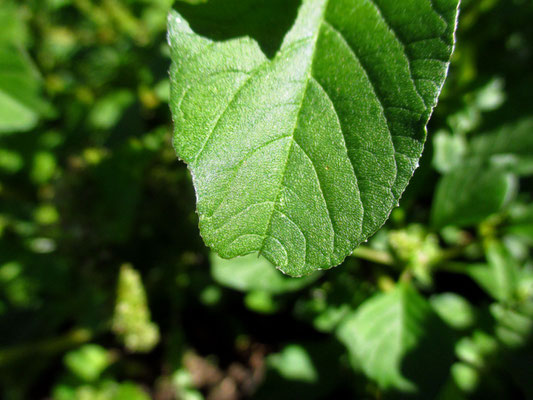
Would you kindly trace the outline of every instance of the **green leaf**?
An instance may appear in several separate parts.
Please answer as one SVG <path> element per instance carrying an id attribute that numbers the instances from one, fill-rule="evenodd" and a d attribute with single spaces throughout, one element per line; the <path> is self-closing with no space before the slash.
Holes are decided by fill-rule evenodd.
<path id="1" fill-rule="evenodd" d="M 441 227 L 448 225 L 463 226 L 471 226 L 479 223 L 492 214 L 500 211 L 505 206 L 515 193 L 517 185 L 515 174 L 526 175 L 533 173 L 533 142 L 531 133 L 533 129 L 533 118 L 522 120 L 512 124 L 508 124 L 493 131 L 479 136 L 473 139 L 470 144 L 470 151 L 465 160 L 444 176 L 438 184 L 432 208 L 432 221 L 434 226 Z"/>
<path id="2" fill-rule="evenodd" d="M 272 353 L 265 358 L 267 368 L 263 383 L 253 395 L 253 399 L 264 400 L 276 399 L 283 400 L 288 400 L 296 398 L 310 400 L 335 398 L 339 388 L 342 384 L 345 370 L 343 363 L 339 361 L 343 354 L 343 348 L 336 340 L 326 340 L 322 337 L 319 341 L 288 344 L 277 353 Z"/>
<path id="3" fill-rule="evenodd" d="M 495 241 L 489 241 L 486 246 L 486 254 L 489 265 L 480 264 L 476 264 L 468 266 L 467 273 L 490 295 L 496 300 L 505 301 L 509 301 L 516 297 L 520 273 L 519 267 L 509 251 L 503 244 Z"/>
<path id="4" fill-rule="evenodd" d="M 137 384 L 130 382 L 123 382 L 119 383 L 111 380 L 106 380 L 102 382 L 94 385 L 84 385 L 76 387 L 73 387 L 65 385 L 59 385 L 54 388 L 53 398 L 56 400 L 79 400 L 83 399 L 106 400 L 149 400 L 150 398 L 148 394 Z"/>
<path id="5" fill-rule="evenodd" d="M 458 0 L 409 0 L 397 1 L 373 0 L 303 0 L 295 22 L 273 59 L 268 59 L 253 40 L 245 38 L 216 42 L 195 34 L 181 15 L 173 11 L 169 17 L 169 39 L 173 63 L 171 71 L 171 107 L 175 128 L 174 143 L 178 156 L 188 164 L 195 185 L 201 233 L 206 243 L 225 259 L 258 251 L 284 272 L 296 276 L 337 265 L 383 224 L 400 197 L 418 164 L 426 134 L 425 128 L 446 75 L 456 21 Z"/>
<path id="6" fill-rule="evenodd" d="M 528 118 L 512 123 L 507 124 L 491 132 L 479 136 L 474 139 L 471 144 L 472 154 L 486 158 L 490 158 L 493 163 L 504 166 L 510 170 L 521 175 L 528 175 L 533 174 L 533 118 Z"/>
<path id="7" fill-rule="evenodd" d="M 7 45 L 0 45 L 0 135 L 10 132 L 25 131 L 32 129 L 36 124 L 40 116 L 46 114 L 48 106 L 44 102 L 40 95 L 41 85 L 41 81 L 29 58 L 23 51 L 16 47 Z"/>
<path id="8" fill-rule="evenodd" d="M 401 283 L 393 291 L 375 296 L 363 303 L 359 309 L 347 318 L 338 330 L 339 339 L 346 345 L 355 365 L 359 365 L 367 376 L 377 381 L 383 389 L 395 389 L 407 392 L 418 391 L 431 399 L 430 392 L 437 391 L 446 379 L 449 367 L 453 359 L 453 345 L 451 331 L 435 314 L 427 301 L 408 285 Z"/>
<path id="9" fill-rule="evenodd" d="M 112 92 L 101 99 L 96 103 L 89 114 L 88 119 L 93 127 L 99 129 L 110 129 L 116 125 L 123 113 L 135 100 L 134 94 L 130 91 L 124 89 Z"/>
<path id="10" fill-rule="evenodd" d="M 99 378 L 102 372 L 110 365 L 112 360 L 110 355 L 106 349 L 96 344 L 87 344 L 76 350 L 66 354 L 64 361 L 69 370 L 79 378 L 85 381 L 94 381 Z"/>
<path id="11" fill-rule="evenodd" d="M 445 131 L 440 131 L 435 134 L 433 139 L 434 147 L 434 153 L 432 163 L 435 169 L 441 173 L 446 173 L 458 166 L 463 160 L 467 148 L 465 140 L 462 135 L 453 135 Z"/>
<path id="12" fill-rule="evenodd" d="M 451 369 L 451 374 L 455 383 L 460 390 L 467 393 L 473 392 L 477 387 L 479 385 L 480 375 L 479 371 L 474 367 L 465 363 L 455 363 Z"/>
<path id="13" fill-rule="evenodd" d="M 510 219 L 509 222 L 509 226 L 505 230 L 506 232 L 519 237 L 526 240 L 529 244 L 533 245 L 533 204 L 514 204 L 511 208 L 509 214 Z"/>
<path id="14" fill-rule="evenodd" d="M 222 259 L 212 252 L 211 261 L 211 272 L 214 279 L 222 285 L 241 291 L 258 291 L 267 292 L 273 294 L 279 294 L 287 292 L 296 291 L 310 284 L 320 277 L 320 272 L 307 277 L 292 279 L 273 268 L 271 263 L 264 258 L 253 254 L 229 260 Z"/>
<path id="15" fill-rule="evenodd" d="M 134 383 L 126 382 L 118 384 L 118 386 L 112 394 L 111 397 L 112 400 L 149 400 L 150 398 L 146 392 L 138 385 Z"/>
<path id="16" fill-rule="evenodd" d="M 11 0 L 3 0 L 0 10 L 0 25 L 3 29 L 0 29 L 0 45 L 11 44 L 18 44 L 22 45 L 27 43 L 29 35 L 28 28 L 20 16 L 23 12 L 23 8 L 18 7 L 15 1 Z"/>
<path id="17" fill-rule="evenodd" d="M 431 217 L 433 226 L 439 228 L 450 225 L 454 225 L 459 227 L 476 225 L 492 214 L 500 211 L 509 201 L 515 193 L 517 185 L 515 176 L 504 169 L 490 165 L 478 158 L 468 160 L 444 176 L 438 183 L 432 206 Z"/>
<path id="18" fill-rule="evenodd" d="M 305 348 L 299 345 L 287 345 L 280 353 L 271 355 L 268 360 L 269 367 L 276 369 L 282 377 L 288 380 L 294 380 L 312 383 L 316 382 L 318 378 L 318 374 L 313 364 L 313 362 Z"/>
<path id="19" fill-rule="evenodd" d="M 273 314 L 277 312 L 279 308 L 279 304 L 276 302 L 271 293 L 263 291 L 252 291 L 247 293 L 244 299 L 244 302 L 247 308 L 252 311 L 263 314 Z"/>
<path id="20" fill-rule="evenodd" d="M 495 329 L 496 336 L 503 345 L 509 348 L 519 349 L 532 342 L 531 334 L 533 327 L 533 303 L 529 301 L 514 309 L 510 307 L 506 307 L 501 304 L 496 303 L 491 305 L 491 313 L 498 323 Z"/>
<path id="21" fill-rule="evenodd" d="M 473 307 L 465 298 L 454 293 L 448 292 L 450 293 L 443 293 L 432 296 L 430 300 L 432 306 L 437 313 L 447 324 L 456 329 L 468 329 L 475 323 L 475 313 Z"/>

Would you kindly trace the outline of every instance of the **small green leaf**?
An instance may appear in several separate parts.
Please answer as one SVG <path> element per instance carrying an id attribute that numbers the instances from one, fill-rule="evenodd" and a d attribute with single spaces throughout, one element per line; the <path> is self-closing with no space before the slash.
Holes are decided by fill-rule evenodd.
<path id="1" fill-rule="evenodd" d="M 111 361 L 110 355 L 106 349 L 100 346 L 93 344 L 87 344 L 76 350 L 68 353 L 65 357 L 64 361 L 66 365 L 76 376 L 85 381 L 89 382 L 97 380 L 102 372 L 110 365 Z"/>
<path id="2" fill-rule="evenodd" d="M 263 314 L 271 314 L 275 313 L 278 309 L 278 305 L 270 292 L 258 291 L 251 291 L 245 295 L 244 300 L 246 307 L 252 311 Z"/>
<path id="3" fill-rule="evenodd" d="M 280 353 L 271 355 L 268 359 L 268 363 L 270 367 L 275 369 L 282 377 L 288 380 L 293 380 L 311 383 L 317 382 L 318 377 L 318 373 L 309 354 L 305 348 L 299 345 L 287 345 Z"/>
<path id="4" fill-rule="evenodd" d="M 438 183 L 432 206 L 432 224 L 438 228 L 450 225 L 454 225 L 459 227 L 476 225 L 492 214 L 500 211 L 514 195 L 517 185 L 515 176 L 504 169 L 489 165 L 481 159 L 471 159 L 460 165 L 443 177 Z"/>
<path id="5" fill-rule="evenodd" d="M 4 149 L 0 148 L 0 171 L 6 173 L 15 173 L 19 171 L 23 168 L 24 164 L 24 160 L 21 154 L 17 152 L 12 150 Z"/>
<path id="6" fill-rule="evenodd" d="M 519 267 L 509 251 L 503 244 L 495 241 L 489 241 L 486 245 L 486 253 L 488 264 L 476 264 L 468 266 L 467 273 L 490 295 L 496 300 L 505 301 L 510 301 L 514 299 L 517 293 L 520 272 Z"/>
<path id="7" fill-rule="evenodd" d="M 94 128 L 101 129 L 110 129 L 117 124 L 125 110 L 134 102 L 135 98 L 134 94 L 131 91 L 123 89 L 112 92 L 101 99 L 95 104 L 88 116 L 89 121 Z"/>
<path id="8" fill-rule="evenodd" d="M 453 135 L 445 131 L 438 131 L 433 138 L 434 148 L 434 154 L 432 162 L 435 169 L 441 173 L 447 173 L 462 163 L 465 154 L 467 149 L 467 145 L 463 136 L 458 134 Z"/>
<path id="9" fill-rule="evenodd" d="M 334 0 L 303 0 L 296 20 L 273 59 L 268 59 L 255 41 L 245 38 L 217 42 L 197 35 L 179 13 L 172 12 L 169 17 L 169 38 L 172 60 L 170 105 L 175 125 L 174 143 L 178 156 L 188 164 L 195 184 L 201 233 L 206 243 L 225 259 L 258 251 L 287 274 L 298 276 L 337 265 L 383 224 L 400 197 L 418 164 L 426 135 L 426 126 L 447 73 L 457 15 L 458 0 Z"/>
<path id="10" fill-rule="evenodd" d="M 408 285 L 401 283 L 393 291 L 375 296 L 362 304 L 358 310 L 346 318 L 338 331 L 339 338 L 346 345 L 355 365 L 359 365 L 368 376 L 376 381 L 383 389 L 395 389 L 407 392 L 421 391 L 429 399 L 431 392 L 438 390 L 439 386 L 444 383 L 453 358 L 453 344 L 451 331 L 438 317 L 433 311 L 427 301 Z"/>
<path id="11" fill-rule="evenodd" d="M 480 379 L 480 372 L 475 368 L 470 365 L 463 363 L 455 363 L 451 369 L 451 373 L 455 383 L 463 392 L 469 393 L 474 391 L 477 387 L 479 383 Z"/>
<path id="12" fill-rule="evenodd" d="M 509 214 L 509 225 L 506 229 L 506 232 L 524 239 L 531 245 L 533 245 L 533 204 L 515 204 L 511 208 Z"/>
<path id="13" fill-rule="evenodd" d="M 437 313 L 447 324 L 456 329 L 468 329 L 475 323 L 475 313 L 471 304 L 463 297 L 451 292 L 449 293 L 444 293 L 431 296 L 430 303 Z"/>
<path id="14" fill-rule="evenodd" d="M 308 277 L 292 279 L 284 275 L 273 267 L 271 263 L 264 258 L 253 254 L 229 260 L 222 259 L 212 252 L 211 259 L 211 272 L 214 279 L 222 285 L 241 291 L 258 291 L 267 292 L 273 294 L 280 294 L 286 292 L 296 291 L 307 286 L 320 277 L 320 273 L 316 273 Z"/>
<path id="15" fill-rule="evenodd" d="M 455 347 L 455 350 L 459 359 L 469 364 L 479 368 L 487 367 L 490 362 L 490 360 L 498 349 L 498 344 L 494 337 L 481 330 L 475 330 L 471 337 L 464 337 L 458 341 Z"/>
<path id="16" fill-rule="evenodd" d="M 498 323 L 495 329 L 496 336 L 505 347 L 519 349 L 531 342 L 531 334 L 533 327 L 533 302 L 529 301 L 529 303 L 525 303 L 520 307 L 513 308 L 504 306 L 498 303 L 492 304 L 490 310 L 492 315 Z"/>

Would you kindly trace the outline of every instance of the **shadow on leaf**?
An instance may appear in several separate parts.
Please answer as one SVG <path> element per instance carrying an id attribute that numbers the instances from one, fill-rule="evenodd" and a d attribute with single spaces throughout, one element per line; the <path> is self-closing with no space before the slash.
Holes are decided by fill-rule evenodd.
<path id="1" fill-rule="evenodd" d="M 199 34 L 214 40 L 226 40 L 238 37 L 248 36 L 256 40 L 266 55 L 271 59 L 280 47 L 284 37 L 294 22 L 301 0 L 212 0 L 206 3 L 195 5 L 177 2 L 174 7 L 189 23 L 192 29 Z"/>

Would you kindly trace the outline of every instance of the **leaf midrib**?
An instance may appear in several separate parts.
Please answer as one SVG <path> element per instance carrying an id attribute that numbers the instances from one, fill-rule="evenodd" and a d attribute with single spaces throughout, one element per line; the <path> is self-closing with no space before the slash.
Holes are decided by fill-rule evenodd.
<path id="1" fill-rule="evenodd" d="M 264 233 L 264 237 L 261 245 L 259 251 L 262 255 L 272 224 L 273 217 L 275 211 L 281 212 L 276 209 L 279 204 L 284 180 L 289 162 L 289 158 L 293 149 L 295 143 L 301 148 L 294 137 L 300 121 L 300 116 L 306 96 L 310 81 L 313 78 L 311 73 L 318 40 L 323 21 L 325 20 L 325 14 L 330 0 L 325 0 L 322 6 L 321 21 L 317 27 L 312 38 L 312 50 L 306 74 L 305 83 L 302 90 L 301 100 L 298 108 L 295 114 L 295 122 L 290 134 L 290 143 L 285 160 L 284 168 L 280 176 L 280 180 L 278 184 L 278 190 L 273 203 L 268 223 Z M 328 205 L 323 192 L 321 183 L 317 173 L 316 175 L 321 196 L 324 202 L 333 234 L 335 235 L 335 232 Z M 305 240 L 306 247 L 303 259 L 304 266 L 307 260 L 307 239 L 304 233 L 300 230 Z M 310 158 L 306 155 L 309 159 L 316 173 L 316 168 Z M 298 41 L 288 44 L 288 46 L 294 45 L 300 41 Z M 331 264 L 331 254 L 328 254 L 329 261 Z M 333 243 L 334 245 L 334 238 L 332 238 Z M 296 222 L 292 222 L 297 226 Z M 302 149 L 304 153 L 306 152 Z M 290 218 L 286 216 L 289 220 Z"/>
<path id="2" fill-rule="evenodd" d="M 318 4 L 323 7 L 322 14 L 313 28 L 315 34 L 292 41 L 275 56 L 277 57 L 293 50 L 304 41 L 307 47 L 309 38 L 313 39 L 312 50 L 308 58 L 309 62 L 301 88 L 295 94 L 301 93 L 299 107 L 294 112 L 294 127 L 290 132 L 250 150 L 243 159 L 231 168 L 236 168 L 251 155 L 261 148 L 275 141 L 289 138 L 290 142 L 286 149 L 280 150 L 286 152 L 284 165 L 280 165 L 282 169 L 277 187 L 273 186 L 277 191 L 274 200 L 264 203 L 271 203 L 271 209 L 264 233 L 256 236 L 262 236 L 262 241 L 258 251 L 264 252 L 266 242 L 269 237 L 277 241 L 288 255 L 287 250 L 276 237 L 271 235 L 274 213 L 279 212 L 290 220 L 288 216 L 282 212 L 283 208 L 280 202 L 280 198 L 285 187 L 284 182 L 287 176 L 287 169 L 296 144 L 309 160 L 317 178 L 318 188 L 325 207 L 332 232 L 333 252 L 327 256 L 330 264 L 336 248 L 334 221 L 331 217 L 330 206 L 326 200 L 325 192 L 315 164 L 311 158 L 297 141 L 296 135 L 306 97 L 312 80 L 318 84 L 331 105 L 339 125 L 347 151 L 346 140 L 347 134 L 346 129 L 340 122 L 336 106 L 329 94 L 313 75 L 313 65 L 317 50 L 317 43 L 325 27 L 335 32 L 344 43 L 362 68 L 385 120 L 388 136 L 392 143 L 392 159 L 396 167 L 394 173 L 392 183 L 388 182 L 381 186 L 386 187 L 394 199 L 399 200 L 398 188 L 401 175 L 398 169 L 398 162 L 397 157 L 401 154 L 408 158 L 413 158 L 394 145 L 394 138 L 403 136 L 391 129 L 391 115 L 386 110 L 394 108 L 402 108 L 428 119 L 433 107 L 428 105 L 425 99 L 420 93 L 416 82 L 421 79 L 414 77 L 408 49 L 374 0 L 365 0 L 373 7 L 400 47 L 408 68 L 409 77 L 415 92 L 421 103 L 422 111 L 417 111 L 403 107 L 384 104 L 382 91 L 377 90 L 375 83 L 375 71 L 369 72 L 367 68 L 368 60 L 364 61 L 357 54 L 358 47 L 354 48 L 341 31 L 328 21 L 326 13 L 330 0 L 319 0 Z M 247 86 L 261 73 L 276 60 L 265 59 L 252 69 L 247 77 L 231 96 L 221 113 L 217 117 L 203 143 L 190 164 L 196 166 L 213 135 L 219 126 L 220 122 Z M 207 218 L 214 216 L 227 197 L 235 177 L 233 175 L 226 186 L 226 191 L 221 200 Z M 356 168 L 352 158 L 348 157 L 356 182 L 368 178 L 364 176 L 358 176 L 355 172 Z M 304 265 L 307 261 L 308 251 L 308 241 L 301 229 L 305 244 Z M 361 223 L 364 227 L 365 203 L 361 202 L 360 210 L 362 214 Z M 444 21 L 444 19 L 436 9 L 432 10 Z M 359 149 L 373 153 L 369 149 Z M 227 224 L 223 223 L 217 230 Z M 298 224 L 291 220 L 299 229 Z M 360 241 L 359 237 L 353 241 Z M 230 221 L 234 215 L 229 217 Z"/>

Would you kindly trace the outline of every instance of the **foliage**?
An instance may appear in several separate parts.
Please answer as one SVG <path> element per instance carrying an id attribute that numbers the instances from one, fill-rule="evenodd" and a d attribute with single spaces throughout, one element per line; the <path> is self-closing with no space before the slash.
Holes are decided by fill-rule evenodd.
<path id="1" fill-rule="evenodd" d="M 269 61 L 254 41 L 244 38 L 222 42 L 215 42 L 195 34 L 183 16 L 175 12 L 169 16 L 169 41 L 171 48 L 171 107 L 175 128 L 174 143 L 179 157 L 187 163 L 194 179 L 201 232 L 205 242 L 225 259 L 257 251 L 285 273 L 297 276 L 338 265 L 362 242 L 381 227 L 400 197 L 418 164 L 426 135 L 426 125 L 445 79 L 452 50 L 457 16 L 458 0 L 443 0 L 434 4 L 427 0 L 396 2 L 377 0 L 366 2 L 315 0 L 303 0 L 293 25 L 284 38 L 278 53 Z M 215 2 L 206 6 L 214 9 L 228 7 Z"/>
<path id="2" fill-rule="evenodd" d="M 0 398 L 10 400 L 51 398 L 55 400 L 104 399 L 331 399 L 434 398 L 438 399 L 533 398 L 531 382 L 533 351 L 533 196 L 531 131 L 533 7 L 527 0 L 463 0 L 455 50 L 448 79 L 428 127 L 428 138 L 420 166 L 386 224 L 337 268 L 300 279 L 288 278 L 256 255 L 222 261 L 205 247 L 199 233 L 192 180 L 185 166 L 175 159 L 169 103 L 170 49 L 166 41 L 167 15 L 172 6 L 207 40 L 226 42 L 246 35 L 257 41 L 264 56 L 272 60 L 295 21 L 300 0 L 216 0 L 174 3 L 170 0 L 53 0 L 31 1 L 0 0 Z M 125 335 L 147 331 L 160 333 L 131 347 Z"/>

